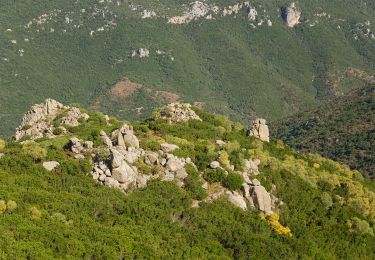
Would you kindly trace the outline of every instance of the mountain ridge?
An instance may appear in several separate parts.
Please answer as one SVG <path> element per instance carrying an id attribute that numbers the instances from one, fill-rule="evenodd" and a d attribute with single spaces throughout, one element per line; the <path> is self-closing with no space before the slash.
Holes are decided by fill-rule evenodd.
<path id="1" fill-rule="evenodd" d="M 268 140 L 265 120 L 256 120 L 248 135 L 241 123 L 234 123 L 224 116 L 210 114 L 188 104 L 175 103 L 158 109 L 151 119 L 141 122 L 124 122 L 100 113 L 66 105 L 48 99 L 45 103 L 35 105 L 25 117 L 16 134 L 17 142 L 11 141 L 4 147 L 0 146 L 0 216 L 4 224 L 0 237 L 0 254 L 4 257 L 56 258 L 61 257 L 142 257 L 205 258 L 209 257 L 232 258 L 259 257 L 263 258 L 326 257 L 366 258 L 373 255 L 375 187 L 357 171 L 352 171 L 346 166 L 324 158 L 316 154 L 302 154 L 276 140 Z"/>

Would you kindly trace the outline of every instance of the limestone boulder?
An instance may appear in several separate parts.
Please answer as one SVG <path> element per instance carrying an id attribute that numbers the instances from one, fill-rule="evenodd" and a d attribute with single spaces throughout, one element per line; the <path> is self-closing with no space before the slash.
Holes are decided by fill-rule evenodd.
<path id="1" fill-rule="evenodd" d="M 109 148 L 111 148 L 113 145 L 111 139 L 107 136 L 106 132 L 102 131 L 100 131 L 100 138 L 103 144 L 107 146 Z"/>
<path id="2" fill-rule="evenodd" d="M 178 145 L 165 143 L 160 145 L 160 149 L 165 153 L 170 153 L 174 151 L 180 147 L 176 146 Z"/>
<path id="3" fill-rule="evenodd" d="M 243 197 L 240 193 L 236 192 L 233 192 L 227 191 L 225 194 L 229 202 L 238 207 L 244 210 L 247 210 L 247 205 Z"/>
<path id="4" fill-rule="evenodd" d="M 267 191 L 263 186 L 259 185 L 260 186 L 253 186 L 251 189 L 251 196 L 254 202 L 255 207 L 260 210 L 267 214 L 272 214 L 272 203 L 270 194 Z"/>
<path id="5" fill-rule="evenodd" d="M 170 171 L 171 172 L 176 172 L 184 167 L 184 165 L 181 161 L 176 158 L 173 157 L 169 159 L 166 164 L 166 169 Z"/>
<path id="6" fill-rule="evenodd" d="M 281 13 L 282 17 L 287 24 L 287 26 L 292 28 L 296 26 L 299 22 L 301 15 L 301 13 L 297 8 L 295 3 L 293 3 L 288 7 L 286 7 L 282 8 Z"/>
<path id="7" fill-rule="evenodd" d="M 251 124 L 248 133 L 249 136 L 253 136 L 263 141 L 268 142 L 270 141 L 269 134 L 269 129 L 266 123 L 266 121 L 265 119 L 257 118 Z"/>
<path id="8" fill-rule="evenodd" d="M 54 161 L 47 161 L 49 162 L 45 162 L 44 161 L 43 166 L 47 171 L 52 171 L 61 165 L 58 162 Z"/>
<path id="9" fill-rule="evenodd" d="M 72 152 L 76 154 L 81 154 L 79 153 L 83 152 L 84 148 L 81 143 L 81 142 L 78 138 L 74 137 L 72 138 L 71 138 L 69 142 L 69 146 L 71 151 Z"/>
<path id="10" fill-rule="evenodd" d="M 61 120 L 61 124 L 73 127 L 79 126 L 80 124 L 80 120 L 86 121 L 89 119 L 89 115 L 85 113 L 82 113 L 79 108 L 73 107 L 67 111 L 67 115 L 62 118 Z"/>
<path id="11" fill-rule="evenodd" d="M 210 163 L 210 168 L 215 169 L 219 168 L 220 167 L 220 163 L 218 161 L 214 161 Z"/>

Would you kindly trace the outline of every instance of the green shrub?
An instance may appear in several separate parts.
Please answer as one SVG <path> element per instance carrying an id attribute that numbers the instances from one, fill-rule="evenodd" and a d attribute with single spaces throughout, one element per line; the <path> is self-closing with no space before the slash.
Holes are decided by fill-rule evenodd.
<path id="1" fill-rule="evenodd" d="M 12 200 L 8 200 L 6 205 L 7 211 L 11 212 L 15 210 L 17 208 L 17 204 L 16 202 Z"/>
<path id="2" fill-rule="evenodd" d="M 219 154 L 218 161 L 219 161 L 221 165 L 228 166 L 230 161 L 229 160 L 229 154 L 225 151 L 220 151 Z"/>
<path id="3" fill-rule="evenodd" d="M 64 131 L 60 128 L 54 128 L 53 133 L 55 135 L 61 135 L 63 132 Z"/>
<path id="4" fill-rule="evenodd" d="M 156 141 L 158 140 L 148 139 L 144 139 L 140 140 L 140 146 L 144 149 L 146 149 L 154 151 L 158 151 L 160 147 L 160 142 Z"/>
<path id="5" fill-rule="evenodd" d="M 25 143 L 22 148 L 23 153 L 31 157 L 36 161 L 40 161 L 46 157 L 47 155 L 47 150 L 39 145 L 39 144 L 33 141 L 30 142 L 26 143 Z"/>
<path id="6" fill-rule="evenodd" d="M 134 163 L 134 166 L 136 166 L 139 172 L 146 175 L 151 175 L 152 173 L 152 168 L 154 168 L 150 165 L 147 165 L 141 157 Z"/>
<path id="7" fill-rule="evenodd" d="M 192 198 L 198 200 L 202 200 L 206 198 L 208 194 L 207 195 L 207 191 L 203 188 L 202 187 L 203 183 L 199 178 L 192 175 L 190 175 L 184 180 L 185 182 L 185 187 L 186 189 L 189 193 Z"/>
<path id="8" fill-rule="evenodd" d="M 5 148 L 5 141 L 2 139 L 0 139 L 0 152 L 3 152 Z"/>
<path id="9" fill-rule="evenodd" d="M 374 236 L 374 231 L 366 220 L 362 220 L 356 217 L 355 217 L 350 220 L 348 220 L 347 224 L 351 232 L 354 232 L 363 235 L 367 234 L 373 236 Z"/>
<path id="10" fill-rule="evenodd" d="M 42 212 L 36 207 L 34 206 L 29 209 L 30 215 L 33 220 L 40 220 L 42 216 Z"/>
<path id="11" fill-rule="evenodd" d="M 243 177 L 236 173 L 230 172 L 223 181 L 223 185 L 230 190 L 235 191 L 235 190 L 239 190 L 244 182 Z"/>
<path id="12" fill-rule="evenodd" d="M 230 141 L 225 144 L 225 148 L 226 150 L 229 154 L 233 152 L 239 151 L 239 150 L 241 147 L 238 141 L 236 140 L 232 141 Z"/>
<path id="13" fill-rule="evenodd" d="M 186 164 L 185 167 L 185 169 L 188 175 L 196 177 L 200 176 L 199 175 L 199 171 L 195 168 L 193 164 Z"/>
<path id="14" fill-rule="evenodd" d="M 0 214 L 4 213 L 6 211 L 7 207 L 6 202 L 4 200 L 0 200 Z"/>
<path id="15" fill-rule="evenodd" d="M 206 171 L 204 173 L 204 179 L 210 183 L 221 182 L 226 178 L 226 172 L 224 169 L 218 168 L 216 169 L 206 169 Z"/>
<path id="16" fill-rule="evenodd" d="M 321 196 L 321 201 L 325 208 L 329 208 L 332 207 L 333 203 L 333 202 L 332 198 L 330 194 L 326 192 L 323 192 Z"/>

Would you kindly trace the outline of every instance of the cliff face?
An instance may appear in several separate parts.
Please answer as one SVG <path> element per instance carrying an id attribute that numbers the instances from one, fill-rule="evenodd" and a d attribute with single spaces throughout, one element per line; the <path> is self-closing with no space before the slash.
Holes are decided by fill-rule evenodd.
<path id="1" fill-rule="evenodd" d="M 142 122 L 126 122 L 98 113 L 71 106 L 65 106 L 49 98 L 45 103 L 34 106 L 25 116 L 17 132 L 33 129 L 32 134 L 26 134 L 0 149 L 0 214 L 5 224 L 0 243 L 3 255 L 12 257 L 15 252 L 22 257 L 55 257 L 66 256 L 117 257 L 130 256 L 135 257 L 184 255 L 188 257 L 246 257 L 251 251 L 253 256 L 264 258 L 280 256 L 280 252 L 287 257 L 300 256 L 312 257 L 344 254 L 354 258 L 370 256 L 374 240 L 375 196 L 371 183 L 361 179 L 361 173 L 317 155 L 302 154 L 273 139 L 261 140 L 265 135 L 259 129 L 266 126 L 264 119 L 255 120 L 247 132 L 241 124 L 232 122 L 224 116 L 210 114 L 187 104 L 172 104 L 158 110 L 152 119 Z M 312 252 L 305 244 L 327 245 L 327 239 L 331 242 L 327 248 Z M 14 232 L 29 235 L 32 229 L 35 236 L 10 236 Z M 66 234 L 51 245 L 56 233 Z M 35 248 L 36 241 L 42 241 L 43 246 Z M 18 250 L 25 241 L 27 250 Z M 44 128 L 34 128 L 42 124 Z M 176 235 L 180 242 L 176 243 Z"/>

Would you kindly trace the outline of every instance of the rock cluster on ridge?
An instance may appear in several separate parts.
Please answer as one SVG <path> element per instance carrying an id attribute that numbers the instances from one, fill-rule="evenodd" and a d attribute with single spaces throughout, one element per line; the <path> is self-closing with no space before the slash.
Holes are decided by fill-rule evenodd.
<path id="1" fill-rule="evenodd" d="M 185 122 L 191 120 L 197 120 L 202 121 L 201 119 L 195 112 L 191 107 L 191 105 L 187 103 L 172 103 L 168 105 L 164 107 L 163 107 L 154 115 L 155 119 L 160 119 L 158 118 L 165 120 L 169 123 L 176 123 Z"/>
<path id="2" fill-rule="evenodd" d="M 158 151 L 143 149 L 140 144 L 140 140 L 136 135 L 132 125 L 126 123 L 121 126 L 110 130 L 97 130 L 97 138 L 95 144 L 92 140 L 83 140 L 74 135 L 75 131 L 68 132 L 91 119 L 89 115 L 74 107 L 69 107 L 51 99 L 47 99 L 45 103 L 33 106 L 29 112 L 24 116 L 21 126 L 17 129 L 16 141 L 22 141 L 27 136 L 32 140 L 47 137 L 53 138 L 61 135 L 69 138 L 69 142 L 64 148 L 68 150 L 70 156 L 77 160 L 89 160 L 92 166 L 90 174 L 95 181 L 102 185 L 118 189 L 126 193 L 137 189 L 146 187 L 148 182 L 153 179 L 173 182 L 180 187 L 186 187 L 188 177 L 187 166 L 198 169 L 190 157 L 182 158 L 173 153 L 181 147 L 172 143 L 160 143 Z M 243 178 L 242 188 L 237 190 L 230 190 L 221 183 L 208 183 L 204 178 L 204 171 L 200 172 L 198 178 L 201 183 L 201 188 L 207 191 L 208 197 L 199 201 L 194 201 L 193 206 L 199 207 L 200 202 L 209 202 L 223 197 L 236 206 L 244 210 L 255 208 L 271 215 L 277 208 L 278 199 L 265 189 L 257 179 L 250 180 L 250 176 L 255 176 L 260 174 L 258 167 L 261 162 L 257 159 L 242 159 L 242 170 L 236 170 L 234 165 L 221 163 L 219 159 L 208 163 L 207 168 L 223 171 L 226 177 L 230 172 Z M 157 113 L 157 119 L 162 119 L 172 124 L 184 122 L 191 120 L 202 120 L 188 104 L 173 103 L 160 109 Z M 264 140 L 268 135 L 268 128 L 266 133 L 264 129 L 266 121 L 258 118 L 253 125 L 252 134 Z M 53 171 L 61 166 L 58 161 L 46 161 L 41 163 L 47 171 Z M 214 143 L 218 148 L 225 146 L 226 142 L 217 139 Z M 101 115 L 108 125 L 108 116 Z"/>
<path id="3" fill-rule="evenodd" d="M 66 130 L 64 126 L 78 126 L 80 120 L 86 121 L 89 117 L 86 113 L 82 113 L 78 108 L 66 106 L 52 99 L 46 99 L 44 103 L 34 105 L 24 116 L 21 124 L 16 131 L 15 138 L 17 141 L 22 139 L 24 137 L 30 137 L 31 140 L 37 139 L 43 137 L 53 137 L 54 135 L 55 129 L 59 129 L 59 132 L 65 132 Z M 61 121 L 60 126 L 57 127 L 52 124 L 58 115 L 61 116 Z"/>
<path id="4" fill-rule="evenodd" d="M 297 8 L 295 3 L 292 3 L 290 6 L 282 9 L 282 16 L 285 21 L 286 22 L 288 27 L 295 27 L 298 23 L 299 25 L 299 20 L 301 16 L 301 13 Z"/>
<path id="5" fill-rule="evenodd" d="M 252 122 L 249 130 L 248 133 L 249 136 L 253 136 L 263 141 L 268 142 L 270 141 L 269 134 L 269 129 L 266 123 L 266 120 L 261 118 L 257 118 Z"/>

